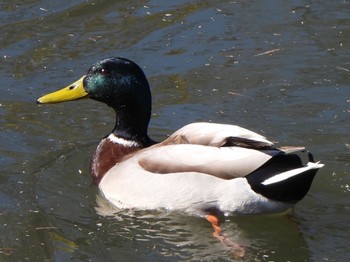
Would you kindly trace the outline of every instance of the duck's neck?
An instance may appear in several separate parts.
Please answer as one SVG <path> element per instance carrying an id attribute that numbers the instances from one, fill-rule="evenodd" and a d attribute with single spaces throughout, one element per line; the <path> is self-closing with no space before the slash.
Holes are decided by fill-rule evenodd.
<path id="1" fill-rule="evenodd" d="M 148 145 L 152 143 L 147 133 L 148 128 L 148 124 L 150 120 L 150 111 L 148 112 L 144 110 L 138 110 L 137 106 L 128 107 L 126 106 L 119 108 L 115 109 L 116 113 L 116 118 L 115 125 L 112 132 L 115 136 L 124 139 L 128 141 L 133 141 L 138 143 L 144 147 L 150 146 Z"/>
<path id="2" fill-rule="evenodd" d="M 120 89 L 122 90 L 116 94 L 118 95 L 111 96 L 105 103 L 114 109 L 116 117 L 115 125 L 112 132 L 115 136 L 126 139 L 126 140 L 135 141 L 146 146 L 150 141 L 150 140 L 147 134 L 147 130 L 151 115 L 151 96 L 148 84 L 147 82 L 143 83 L 138 85 L 134 84 L 131 88 L 127 86 Z"/>

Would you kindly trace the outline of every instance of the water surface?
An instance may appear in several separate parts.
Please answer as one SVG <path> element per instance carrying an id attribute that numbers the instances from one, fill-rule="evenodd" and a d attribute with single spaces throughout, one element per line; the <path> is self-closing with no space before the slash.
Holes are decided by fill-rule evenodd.
<path id="1" fill-rule="evenodd" d="M 161 1 L 120 1 L 116 3 L 109 1 L 26 1 L 22 3 L 3 1 L 0 5 L 0 74 L 2 95 L 0 101 L 0 135 L 1 139 L 0 164 L 0 261 L 155 261 L 204 260 L 235 261 L 232 253 L 212 237 L 212 230 L 206 221 L 201 218 L 170 212 L 119 212 L 111 216 L 105 216 L 109 211 L 98 196 L 98 191 L 89 177 L 88 163 L 98 141 L 112 129 L 114 117 L 113 112 L 104 105 L 88 100 L 47 106 L 35 105 L 36 98 L 71 83 L 83 74 L 93 62 L 112 56 L 122 56 L 133 60 L 143 67 L 152 87 L 153 97 L 153 114 L 150 126 L 150 135 L 159 141 L 183 125 L 194 121 L 207 121 L 238 124 L 261 133 L 282 145 L 304 145 L 326 165 L 317 175 L 308 196 L 296 206 L 293 216 L 279 215 L 228 218 L 223 225 L 225 235 L 247 247 L 247 261 L 349 261 L 350 183 L 349 173 L 350 153 L 349 127 L 350 111 L 350 32 L 349 1 L 193 1 L 177 1 L 173 3 Z"/>

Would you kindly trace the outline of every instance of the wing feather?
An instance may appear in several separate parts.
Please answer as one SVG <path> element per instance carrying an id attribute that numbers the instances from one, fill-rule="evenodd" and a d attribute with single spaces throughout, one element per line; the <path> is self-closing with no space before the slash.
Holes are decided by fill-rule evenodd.
<path id="1" fill-rule="evenodd" d="M 193 144 L 211 146 L 219 147 L 224 146 L 240 146 L 252 148 L 273 148 L 273 143 L 269 141 L 264 137 L 256 133 L 241 127 L 232 125 L 198 122 L 200 123 L 193 123 L 185 126 L 174 133 L 166 140 L 160 144 L 166 145 L 167 144 Z"/>
<path id="2" fill-rule="evenodd" d="M 273 156 L 281 152 L 278 150 L 256 150 L 239 147 L 215 147 L 196 145 L 181 144 L 179 145 L 168 145 L 160 147 L 153 147 L 152 150 L 146 150 L 142 153 L 137 155 L 139 165 L 146 171 L 154 173 L 163 174 L 185 172 L 197 172 L 206 174 L 225 179 L 229 179 L 246 176 L 258 168 L 266 162 Z"/>

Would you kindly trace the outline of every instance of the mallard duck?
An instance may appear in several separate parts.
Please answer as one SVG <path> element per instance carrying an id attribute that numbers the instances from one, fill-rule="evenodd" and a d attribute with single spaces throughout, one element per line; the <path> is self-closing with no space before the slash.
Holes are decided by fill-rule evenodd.
<path id="1" fill-rule="evenodd" d="M 104 197 L 112 204 L 119 208 L 150 209 L 163 209 L 176 210 L 205 215 L 225 214 L 231 215 L 281 212 L 290 208 L 307 194 L 316 173 L 324 165 L 314 161 L 312 155 L 301 147 L 285 147 L 279 148 L 262 136 L 239 126 L 201 122 L 186 125 L 159 143 L 152 140 L 147 132 L 151 114 L 151 94 L 149 84 L 143 71 L 136 63 L 124 58 L 109 58 L 94 64 L 82 78 L 63 89 L 41 97 L 36 101 L 40 104 L 54 103 L 85 98 L 90 98 L 104 103 L 113 108 L 116 114 L 115 125 L 111 133 L 102 139 L 93 155 L 90 166 L 91 175 Z M 308 163 L 302 164 L 302 154 L 306 156 Z M 212 224 L 218 223 L 211 217 Z"/>

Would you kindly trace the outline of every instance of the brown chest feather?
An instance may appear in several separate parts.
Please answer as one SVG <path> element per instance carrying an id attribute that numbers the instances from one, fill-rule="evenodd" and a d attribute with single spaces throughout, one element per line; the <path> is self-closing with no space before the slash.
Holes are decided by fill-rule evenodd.
<path id="1" fill-rule="evenodd" d="M 93 178 L 95 184 L 99 184 L 99 183 L 103 177 L 113 166 L 122 161 L 130 156 L 130 154 L 141 149 L 141 147 L 134 146 L 130 147 L 124 146 L 113 142 L 107 138 L 104 138 L 99 144 L 91 160 L 90 167 L 90 172 Z"/>

